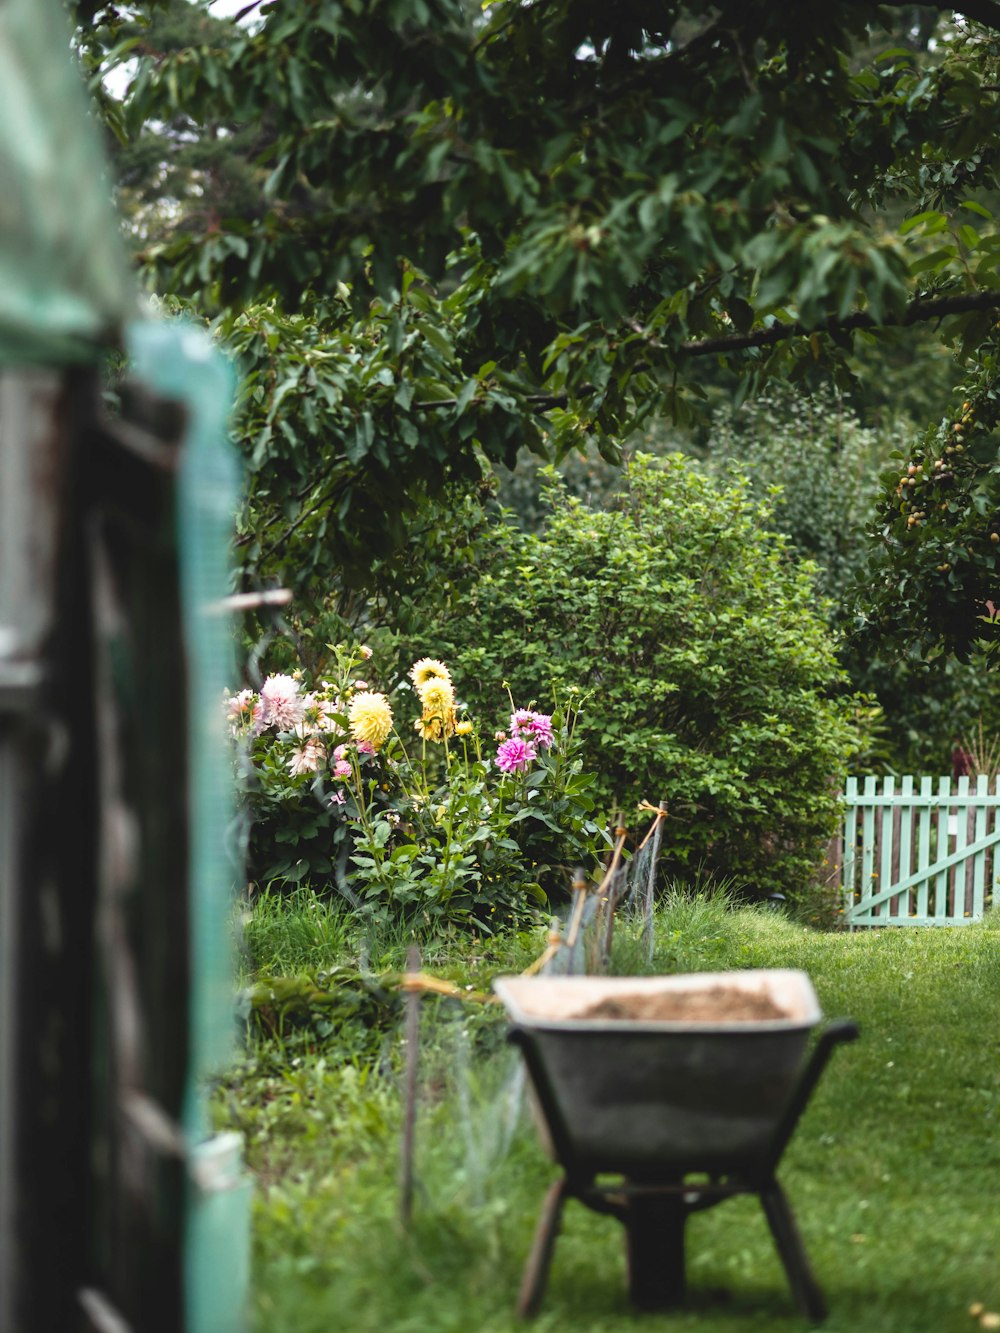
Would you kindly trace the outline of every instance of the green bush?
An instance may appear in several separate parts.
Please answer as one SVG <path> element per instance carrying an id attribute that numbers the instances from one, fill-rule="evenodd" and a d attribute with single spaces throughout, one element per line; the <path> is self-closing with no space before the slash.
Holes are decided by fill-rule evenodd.
<path id="1" fill-rule="evenodd" d="M 721 488 L 679 455 L 661 461 L 640 455 L 629 468 L 618 509 L 593 512 L 554 482 L 548 496 L 553 513 L 543 534 L 524 533 L 500 523 L 480 542 L 475 570 L 466 566 L 464 592 L 453 606 L 412 602 L 405 613 L 421 631 L 411 650 L 438 652 L 452 662 L 474 708 L 506 682 L 525 703 L 545 679 L 560 695 L 577 688 L 582 699 L 578 733 L 587 766 L 597 773 L 599 795 L 627 811 L 642 799 L 668 801 L 670 812 L 662 858 L 665 874 L 698 870 L 735 879 L 761 895 L 775 891 L 800 899 L 814 880 L 823 848 L 839 817 L 838 792 L 848 759 L 859 743 L 855 700 L 847 696 L 811 568 L 795 562 L 785 539 L 766 531 L 769 510 L 749 496 L 742 480 Z M 441 584 L 458 587 L 458 574 L 442 569 Z"/>

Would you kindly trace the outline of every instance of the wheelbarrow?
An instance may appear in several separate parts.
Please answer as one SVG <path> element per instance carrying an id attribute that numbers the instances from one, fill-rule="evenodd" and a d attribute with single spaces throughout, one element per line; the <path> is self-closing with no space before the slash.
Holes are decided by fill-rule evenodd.
<path id="1" fill-rule="evenodd" d="M 858 1027 L 848 1019 L 828 1024 L 807 1058 L 809 1034 L 822 1018 L 813 986 L 804 971 L 754 970 L 647 978 L 531 977 L 499 979 L 494 986 L 513 1023 L 509 1039 L 520 1048 L 526 1061 L 541 1143 L 564 1172 L 548 1191 L 523 1276 L 516 1310 L 524 1318 L 539 1311 L 565 1202 L 571 1198 L 624 1224 L 630 1301 L 641 1310 L 665 1310 L 682 1303 L 685 1292 L 684 1230 L 687 1216 L 741 1194 L 758 1195 L 796 1302 L 808 1319 L 821 1322 L 828 1313 L 788 1201 L 775 1172 L 834 1046 L 857 1038 Z"/>

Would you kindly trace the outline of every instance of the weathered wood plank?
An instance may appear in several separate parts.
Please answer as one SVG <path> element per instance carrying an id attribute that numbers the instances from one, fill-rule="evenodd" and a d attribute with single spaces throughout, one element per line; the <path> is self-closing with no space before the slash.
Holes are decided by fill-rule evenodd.
<path id="1" fill-rule="evenodd" d="M 917 867 L 922 868 L 930 864 L 931 858 L 930 850 L 931 842 L 931 813 L 929 801 L 932 787 L 932 779 L 925 775 L 921 780 L 921 798 L 927 798 L 928 802 L 920 811 L 917 853 Z M 929 883 L 927 879 L 923 879 L 916 888 L 916 915 L 920 918 L 926 918 L 928 914 L 929 890 Z"/>
<path id="2" fill-rule="evenodd" d="M 963 799 L 954 793 L 949 793 L 945 796 L 930 794 L 926 798 L 922 792 L 913 796 L 913 804 L 918 807 L 926 804 L 933 809 L 943 804 L 952 807 L 978 806 L 980 802 L 976 793 L 971 793 Z M 870 799 L 866 796 L 859 797 L 859 803 L 877 808 L 887 804 L 896 806 L 904 804 L 901 792 L 889 798 L 883 795 L 875 794 Z M 1000 807 L 1000 794 L 991 793 L 984 802 L 991 808 Z"/>
<path id="3" fill-rule="evenodd" d="M 951 813 L 949 821 L 949 831 L 954 841 L 954 853 L 957 858 L 950 870 L 951 891 L 950 898 L 951 915 L 959 921 L 964 917 L 965 911 L 966 870 L 969 863 L 966 849 L 969 845 L 967 809 L 960 812 L 956 810 Z M 958 797 L 969 797 L 969 775 L 961 775 L 958 779 Z"/>
<path id="4" fill-rule="evenodd" d="M 848 776 L 845 787 L 845 800 L 847 804 L 845 819 L 842 862 L 842 882 L 844 909 L 846 914 L 850 914 L 855 906 L 857 867 L 856 863 L 857 821 L 857 778 Z"/>
<path id="5" fill-rule="evenodd" d="M 974 857 L 970 887 L 966 909 L 972 917 L 977 918 L 983 914 L 987 850 L 985 849 Z M 976 807 L 973 840 L 978 843 L 983 840 L 987 833 L 988 811 L 984 803 Z M 979 774 L 976 784 L 977 795 L 985 800 L 988 790 L 989 778 L 984 774 Z"/>
<path id="6" fill-rule="evenodd" d="M 900 796 L 909 802 L 899 808 L 897 822 L 893 824 L 897 840 L 897 845 L 894 863 L 893 882 L 900 882 L 908 877 L 911 871 L 913 800 L 913 776 L 907 775 L 902 777 Z M 912 891 L 898 898 L 896 916 L 910 916 L 913 910 Z"/>
<path id="7" fill-rule="evenodd" d="M 882 805 L 879 832 L 879 867 L 876 880 L 872 888 L 880 890 L 893 884 L 892 866 L 893 856 L 894 808 L 888 804 Z M 894 794 L 895 778 L 891 775 L 883 777 L 883 795 L 890 799 Z M 890 898 L 880 907 L 878 915 L 891 915 L 894 901 Z"/>

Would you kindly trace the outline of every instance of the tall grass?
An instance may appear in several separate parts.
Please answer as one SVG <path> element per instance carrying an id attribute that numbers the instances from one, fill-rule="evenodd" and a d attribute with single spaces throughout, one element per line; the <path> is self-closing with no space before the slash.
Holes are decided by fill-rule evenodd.
<path id="1" fill-rule="evenodd" d="M 623 912 L 615 922 L 610 970 L 619 975 L 668 974 L 698 970 L 709 971 L 733 966 L 734 942 L 746 930 L 751 930 L 758 919 L 766 920 L 773 916 L 772 908 L 762 905 L 747 906 L 736 912 L 738 897 L 726 883 L 706 885 L 695 890 L 683 883 L 671 882 L 659 902 L 651 956 L 647 955 L 641 917 Z"/>
<path id="2" fill-rule="evenodd" d="M 238 934 L 245 971 L 251 975 L 288 975 L 322 969 L 343 956 L 349 947 L 350 925 L 347 913 L 338 902 L 322 898 L 306 887 L 285 890 L 268 887 L 257 894 L 240 913 Z"/>

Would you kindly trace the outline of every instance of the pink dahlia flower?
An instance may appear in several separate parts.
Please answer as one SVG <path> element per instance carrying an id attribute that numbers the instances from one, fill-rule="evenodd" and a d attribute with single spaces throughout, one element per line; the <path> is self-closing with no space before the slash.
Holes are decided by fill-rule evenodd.
<path id="1" fill-rule="evenodd" d="M 314 693 L 310 692 L 301 697 L 302 712 L 300 720 L 295 729 L 296 734 L 302 738 L 312 735 L 336 732 L 337 725 L 332 715 L 332 706 L 327 700 L 320 698 Z"/>
<path id="2" fill-rule="evenodd" d="M 227 716 L 233 720 L 243 720 L 251 711 L 255 692 L 249 689 L 244 689 L 227 699 Z"/>
<path id="3" fill-rule="evenodd" d="M 554 741 L 551 715 L 547 715 L 532 711 L 521 709 L 511 715 L 511 730 L 514 735 L 526 736 L 532 742 L 544 748 L 550 747 Z"/>
<path id="4" fill-rule="evenodd" d="M 352 772 L 352 768 L 351 763 L 344 759 L 339 759 L 334 763 L 333 773 L 336 778 L 346 778 L 351 776 Z"/>
<path id="5" fill-rule="evenodd" d="M 536 752 L 533 745 L 518 735 L 500 744 L 497 751 L 496 760 L 497 767 L 505 773 L 513 773 L 521 771 L 529 766 L 536 756 Z"/>
<path id="6" fill-rule="evenodd" d="M 239 731 L 254 719 L 257 701 L 254 692 L 249 689 L 243 689 L 237 694 L 227 699 L 227 717 L 229 721 L 231 734 L 237 735 Z"/>

